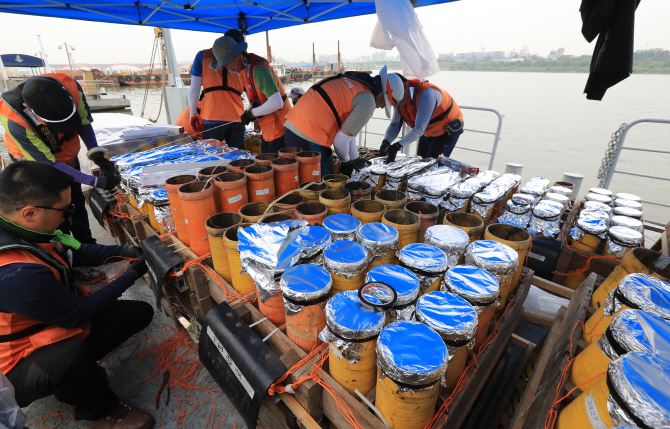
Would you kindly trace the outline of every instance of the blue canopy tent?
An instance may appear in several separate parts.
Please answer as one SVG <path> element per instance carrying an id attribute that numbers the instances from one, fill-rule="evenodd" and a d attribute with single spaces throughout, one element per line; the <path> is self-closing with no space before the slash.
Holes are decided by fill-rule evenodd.
<path id="1" fill-rule="evenodd" d="M 375 13 L 375 0 L 273 0 L 263 1 L 241 0 L 139 0 L 69 0 L 65 2 L 53 0 L 0 0 L 0 12 L 83 20 L 120 24 L 143 25 L 196 31 L 223 32 L 231 28 L 243 30 L 250 34 L 313 22 L 318 22 Z M 419 7 L 449 2 L 455 0 L 417 0 L 414 7 Z"/>

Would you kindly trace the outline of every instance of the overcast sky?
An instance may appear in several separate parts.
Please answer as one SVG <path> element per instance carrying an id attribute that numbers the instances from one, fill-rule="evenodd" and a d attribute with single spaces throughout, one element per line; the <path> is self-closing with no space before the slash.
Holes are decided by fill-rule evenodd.
<path id="1" fill-rule="evenodd" d="M 588 44 L 581 35 L 581 23 L 578 0 L 462 0 L 455 2 L 418 8 L 417 13 L 435 54 L 454 52 L 485 51 L 519 51 L 526 45 L 531 53 L 547 56 L 552 49 L 565 48 L 565 55 L 591 54 L 595 43 Z M 50 63 L 62 64 L 67 62 L 65 51 L 56 49 L 64 40 L 75 47 L 73 57 L 77 63 L 149 63 L 154 36 L 152 27 L 98 23 L 0 13 L 0 53 L 19 53 L 31 55 L 39 51 L 38 34 L 40 34 Z M 311 60 L 312 41 L 316 43 L 316 54 L 336 54 L 339 38 L 343 57 L 350 59 L 375 53 L 368 45 L 377 18 L 375 14 L 320 23 L 302 25 L 270 32 L 270 42 L 274 55 L 292 61 Z M 670 49 L 670 0 L 642 0 L 636 14 L 635 49 L 656 48 Z M 180 62 L 191 61 L 198 50 L 209 47 L 220 34 L 172 30 L 176 56 Z M 248 36 L 249 51 L 265 56 L 265 33 Z"/>

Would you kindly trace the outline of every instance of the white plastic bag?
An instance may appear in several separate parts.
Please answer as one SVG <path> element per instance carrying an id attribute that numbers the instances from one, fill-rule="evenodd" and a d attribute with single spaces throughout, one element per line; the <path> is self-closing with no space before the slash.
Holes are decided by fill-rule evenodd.
<path id="1" fill-rule="evenodd" d="M 568 306 L 569 300 L 564 298 L 558 297 L 535 286 L 531 285 L 528 295 L 524 303 L 523 308 L 524 312 L 553 319 L 555 318 L 558 311 L 562 306 Z"/>
<path id="2" fill-rule="evenodd" d="M 424 79 L 440 71 L 436 57 L 424 33 L 421 25 L 412 5 L 409 0 L 375 0 L 376 11 L 379 19 L 372 36 L 370 46 L 378 49 L 389 50 L 397 46 L 403 66 L 403 76 Z"/>
<path id="3" fill-rule="evenodd" d="M 2 372 L 0 372 L 0 429 L 6 429 L 23 428 L 25 423 L 25 416 L 16 402 L 14 390 L 13 386 Z"/>

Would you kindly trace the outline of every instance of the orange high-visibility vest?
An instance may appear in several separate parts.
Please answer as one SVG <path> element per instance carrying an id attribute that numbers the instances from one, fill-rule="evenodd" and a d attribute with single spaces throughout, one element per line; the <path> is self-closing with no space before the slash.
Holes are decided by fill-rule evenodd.
<path id="1" fill-rule="evenodd" d="M 56 160 L 65 164 L 69 164 L 74 161 L 80 150 L 80 141 L 78 133 L 73 133 L 69 135 L 65 135 L 51 132 L 46 124 L 42 123 L 43 127 L 38 127 L 25 119 L 20 113 L 15 110 L 7 103 L 3 100 L 0 100 L 0 115 L 4 116 L 10 120 L 34 132 L 51 150 Z M 70 93 L 75 103 L 76 110 L 75 114 L 79 114 L 80 100 L 79 90 L 75 80 L 70 76 L 62 73 L 42 74 L 41 76 L 51 77 L 59 81 Z M 11 138 L 9 133 L 6 130 L 4 143 L 8 150 L 9 154 L 16 158 L 21 158 L 24 156 L 17 146 L 16 142 Z"/>
<path id="2" fill-rule="evenodd" d="M 429 88 L 434 88 L 440 91 L 442 95 L 442 102 L 434 111 L 428 126 L 423 135 L 427 137 L 436 137 L 446 133 L 446 124 L 456 119 L 463 119 L 463 115 L 460 108 L 453 98 L 444 90 L 431 83 L 425 82 L 420 82 L 417 80 L 410 80 L 410 88 L 415 88 L 414 94 L 405 106 L 399 107 L 399 111 L 404 120 L 411 128 L 415 127 L 418 100 L 422 93 Z"/>
<path id="3" fill-rule="evenodd" d="M 90 333 L 90 321 L 81 327 L 68 329 L 55 326 L 49 326 L 17 314 L 0 312 L 0 337 L 12 335 L 17 338 L 10 341 L 0 342 L 0 372 L 7 373 L 13 369 L 19 362 L 39 348 L 67 339 L 85 339 Z M 69 266 L 54 250 L 56 243 L 34 243 L 33 246 L 37 246 L 56 262 L 49 263 L 35 252 L 24 249 L 16 249 L 0 250 L 0 267 L 16 263 L 27 263 L 44 265 L 52 270 L 56 279 L 74 289 L 74 284 L 70 279 L 66 279 Z M 81 295 L 86 295 L 90 293 L 87 289 L 76 288 Z"/>
<path id="4" fill-rule="evenodd" d="M 332 104 L 332 110 L 322 95 L 313 88 L 308 89 L 305 95 L 301 97 L 300 101 L 288 115 L 287 119 L 300 131 L 314 141 L 323 146 L 332 146 L 335 135 L 340 131 L 341 125 L 351 113 L 351 106 L 353 98 L 361 92 L 368 92 L 374 95 L 372 90 L 368 85 L 345 76 L 331 78 L 319 87 L 326 93 Z M 334 116 L 337 111 L 337 118 Z"/>
<path id="5" fill-rule="evenodd" d="M 216 71 L 212 69 L 211 64 L 214 57 L 211 49 L 203 49 L 202 68 L 202 85 L 204 89 L 200 99 L 203 101 L 203 107 L 201 115 L 203 120 L 218 121 L 226 121 L 226 122 L 239 120 L 241 116 L 244 112 L 244 108 L 241 96 L 244 89 L 244 77 L 240 73 L 229 71 L 225 66 Z"/>
<path id="6" fill-rule="evenodd" d="M 193 129 L 190 124 L 190 108 L 188 107 L 184 108 L 180 114 L 175 124 L 175 125 L 183 127 L 185 132 L 190 135 L 191 135 L 194 140 L 202 140 L 202 134 L 204 130 L 204 121 L 202 118 L 201 113 L 203 102 L 199 101 L 197 105 L 197 128 Z"/>
<path id="7" fill-rule="evenodd" d="M 247 54 L 247 60 L 248 64 L 246 68 L 246 90 L 251 106 L 255 108 L 261 105 L 267 101 L 267 97 L 262 92 L 257 90 L 257 86 L 254 76 L 254 71 L 256 67 L 265 67 L 272 73 L 283 101 L 282 108 L 270 114 L 258 118 L 258 122 L 262 132 L 263 139 L 267 142 L 277 139 L 285 135 L 285 131 L 284 124 L 286 120 L 286 116 L 291 109 L 291 104 L 288 100 L 283 85 L 268 62 L 265 59 L 254 54 Z"/>

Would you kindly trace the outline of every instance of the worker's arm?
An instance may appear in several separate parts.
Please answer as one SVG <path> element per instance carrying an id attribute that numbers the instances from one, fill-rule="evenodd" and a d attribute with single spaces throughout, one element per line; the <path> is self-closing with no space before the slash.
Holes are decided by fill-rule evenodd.
<path id="1" fill-rule="evenodd" d="M 21 153 L 27 160 L 39 162 L 51 165 L 60 170 L 73 177 L 74 181 L 83 184 L 91 186 L 96 186 L 98 182 L 97 178 L 93 176 L 85 174 L 67 165 L 57 161 L 47 145 L 31 130 L 11 120 L 3 120 L 3 125 Z"/>
<path id="2" fill-rule="evenodd" d="M 442 96 L 440 91 L 433 88 L 429 88 L 421 94 L 417 103 L 417 112 L 416 116 L 415 127 L 401 139 L 398 143 L 403 147 L 419 139 L 425 132 L 428 126 L 434 112 L 437 107 L 442 101 Z"/>
<path id="3" fill-rule="evenodd" d="M 82 243 L 80 248 L 76 250 L 73 250 L 73 259 L 72 263 L 73 267 L 93 267 L 100 266 L 107 262 L 114 262 L 119 260 L 124 257 L 125 249 L 132 246 L 127 245 L 121 246 L 117 245 L 107 246 L 109 245 L 89 244 Z"/>
<path id="4" fill-rule="evenodd" d="M 283 99 L 272 73 L 268 68 L 261 66 L 254 68 L 253 76 L 257 90 L 263 93 L 267 97 L 267 101 L 261 105 L 251 110 L 252 113 L 256 118 L 270 114 L 282 108 L 284 103 Z"/>
<path id="5" fill-rule="evenodd" d="M 188 98 L 189 102 L 189 111 L 191 115 L 195 115 L 197 112 L 197 106 L 201 89 L 202 83 L 202 67 L 203 51 L 199 51 L 196 56 L 192 65 L 190 75 L 191 73 L 191 81 Z"/>
<path id="6" fill-rule="evenodd" d="M 386 131 L 384 139 L 389 142 L 393 142 L 396 139 L 400 132 L 404 121 L 401 115 L 397 106 L 395 105 L 391 122 Z"/>
<path id="7" fill-rule="evenodd" d="M 376 105 L 374 95 L 368 92 L 362 92 L 353 97 L 351 104 L 351 112 L 342 125 L 341 131 L 347 135 L 352 136 L 356 136 L 364 127 L 373 115 Z"/>
<path id="8" fill-rule="evenodd" d="M 117 300 L 138 278 L 137 273 L 132 270 L 127 271 L 114 281 L 85 297 L 80 296 L 70 290 L 56 279 L 53 272 L 50 268 L 40 264 L 18 263 L 0 267 L 0 312 L 17 314 L 39 322 L 70 329 L 82 326 L 101 313 Z"/>

